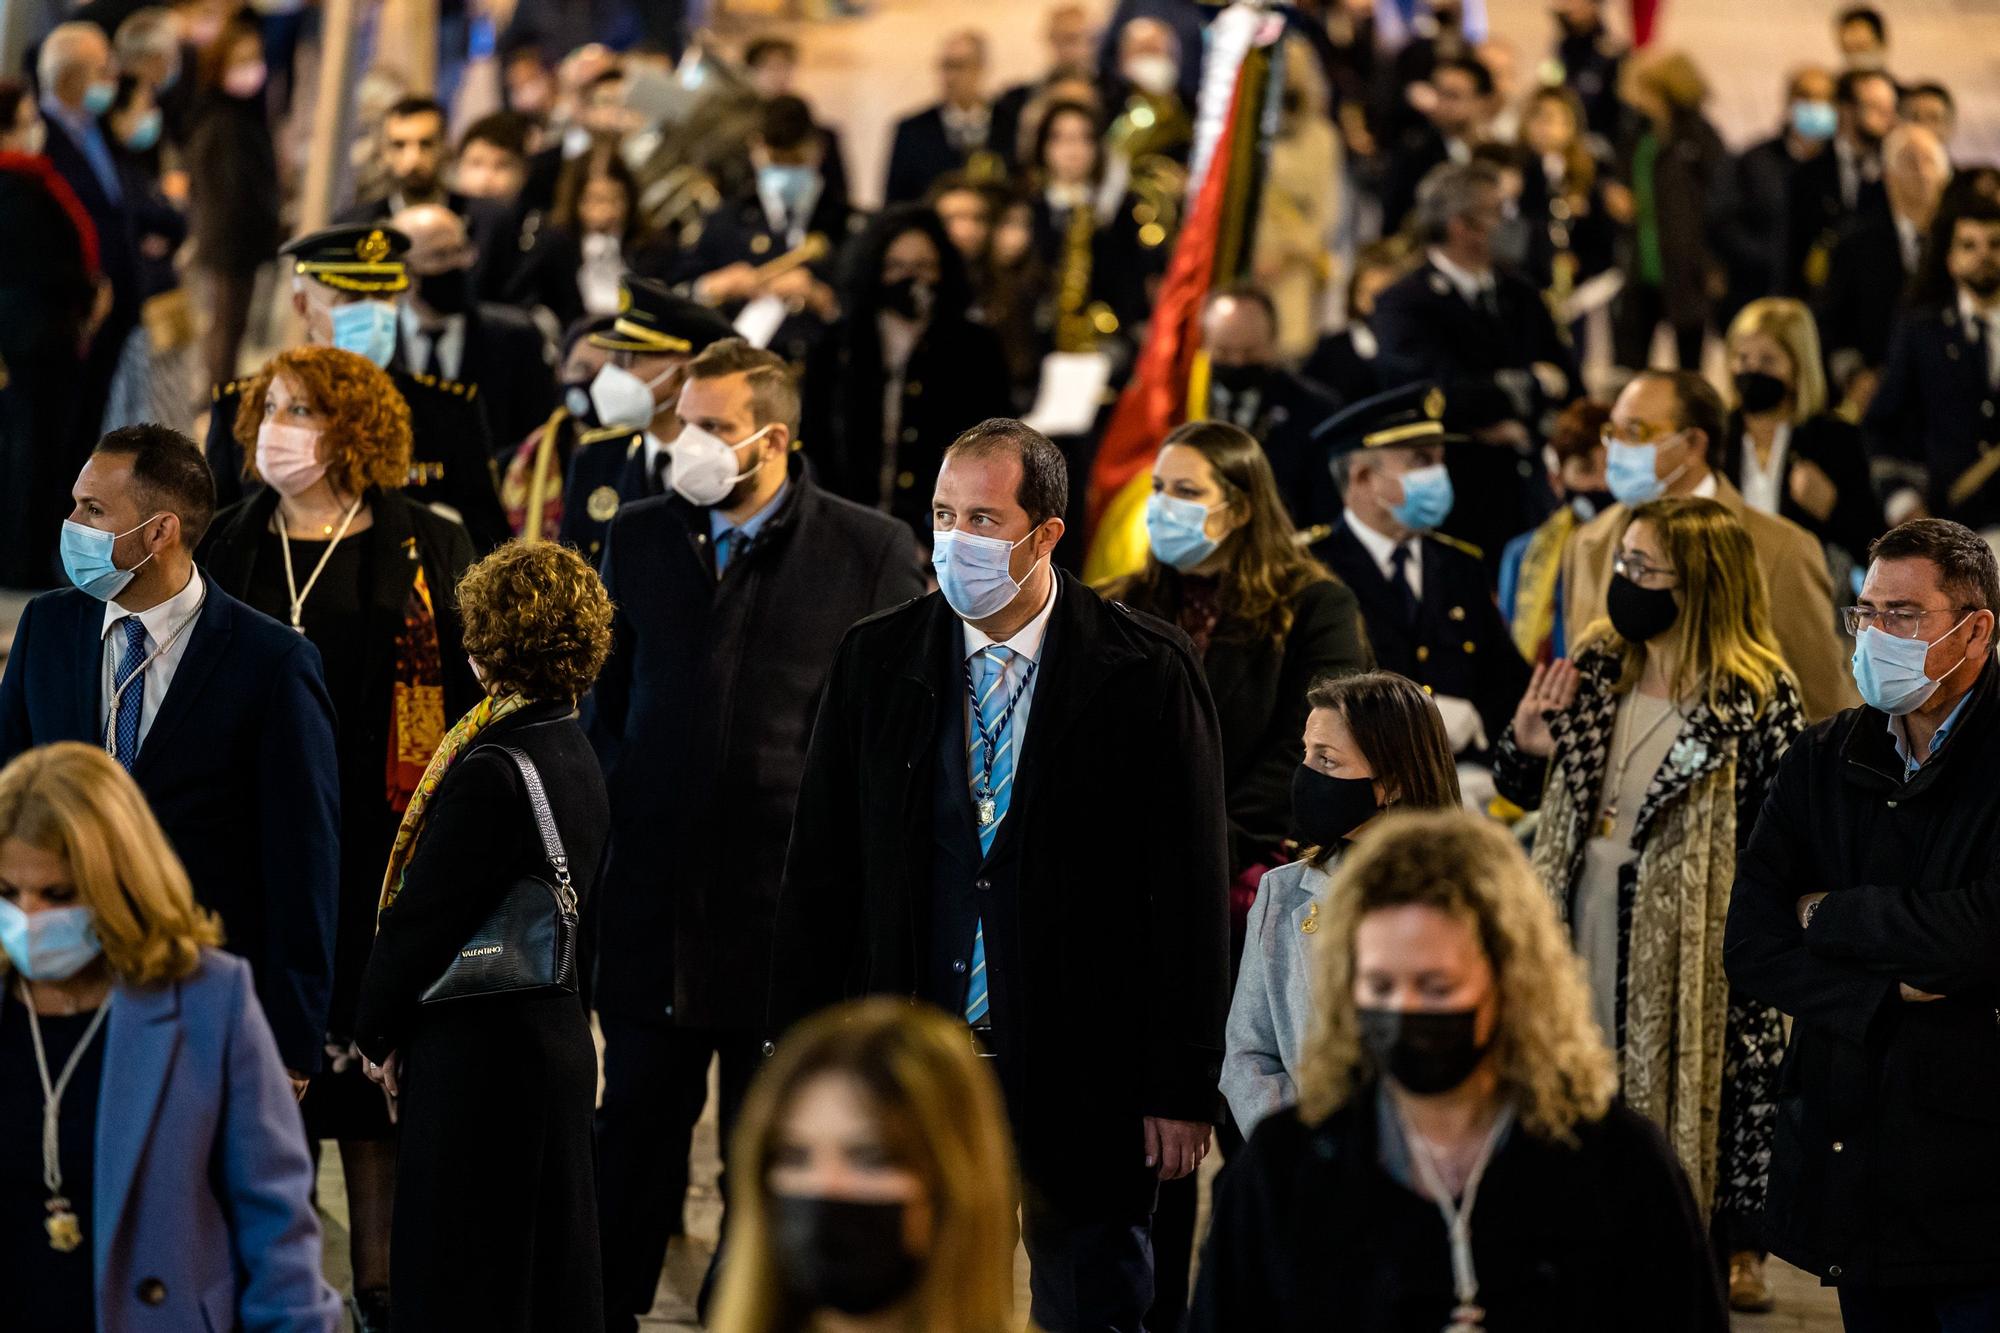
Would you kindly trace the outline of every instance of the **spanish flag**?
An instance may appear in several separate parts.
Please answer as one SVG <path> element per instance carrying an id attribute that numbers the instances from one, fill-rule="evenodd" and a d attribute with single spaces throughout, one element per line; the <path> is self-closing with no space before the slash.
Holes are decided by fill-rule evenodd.
<path id="1" fill-rule="evenodd" d="M 1213 24 L 1202 108 L 1212 113 L 1215 128 L 1205 137 L 1198 122 L 1194 170 L 1194 202 L 1180 233 L 1155 304 L 1147 341 L 1100 441 L 1089 478 L 1087 517 L 1089 538 L 1083 574 L 1093 584 L 1143 568 L 1148 551 L 1143 519 L 1152 465 L 1162 438 L 1206 402 L 1208 384 L 1199 326 L 1208 292 L 1242 273 L 1252 240 L 1252 212 L 1262 176 L 1260 152 L 1272 89 L 1273 47 L 1265 26 L 1272 16 L 1239 4 Z M 1238 31 L 1234 43 L 1226 24 L 1233 20 Z"/>

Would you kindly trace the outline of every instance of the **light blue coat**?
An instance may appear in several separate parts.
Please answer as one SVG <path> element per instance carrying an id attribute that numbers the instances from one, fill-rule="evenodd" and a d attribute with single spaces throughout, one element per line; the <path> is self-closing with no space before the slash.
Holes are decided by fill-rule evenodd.
<path id="1" fill-rule="evenodd" d="M 1241 966 L 1228 1017 L 1220 1086 L 1241 1131 L 1246 1137 L 1262 1118 L 1297 1101 L 1294 1078 L 1313 1013 L 1311 989 L 1315 935 L 1302 930 L 1317 900 L 1323 918 L 1330 875 L 1299 860 L 1265 873 L 1248 916 Z"/>
<path id="2" fill-rule="evenodd" d="M 244 960 L 205 949 L 197 972 L 186 980 L 150 988 L 117 986 L 105 1025 L 106 1045 L 96 1127 L 92 1230 L 97 1333 L 333 1333 L 342 1318 L 338 1298 L 320 1277 L 321 1236 L 309 1195 L 313 1174 L 299 1110 Z"/>

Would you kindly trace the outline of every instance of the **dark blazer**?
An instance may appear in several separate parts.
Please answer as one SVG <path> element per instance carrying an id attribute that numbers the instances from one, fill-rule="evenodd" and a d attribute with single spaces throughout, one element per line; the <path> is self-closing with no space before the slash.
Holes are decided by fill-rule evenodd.
<path id="1" fill-rule="evenodd" d="M 1489 742 L 1497 742 L 1508 726 L 1531 674 L 1495 604 L 1489 581 L 1477 557 L 1449 540 L 1428 534 L 1421 540 L 1423 589 L 1415 627 L 1404 624 L 1396 595 L 1370 553 L 1342 520 L 1312 551 L 1355 593 L 1378 664 L 1439 694 L 1467 699 L 1478 709 Z"/>
<path id="2" fill-rule="evenodd" d="M 494 484 L 491 457 L 493 451 L 484 414 L 478 405 L 479 385 L 406 372 L 393 360 L 388 372 L 410 408 L 413 447 L 410 480 L 404 493 L 421 503 L 448 506 L 464 524 L 479 552 L 489 551 L 512 536 Z M 213 386 L 205 452 L 216 483 L 218 505 L 226 506 L 243 497 L 251 488 L 244 475 L 243 453 L 233 430 L 247 378 Z"/>
<path id="3" fill-rule="evenodd" d="M 755 190 L 716 209 L 703 222 L 699 237 L 691 248 L 673 261 L 670 269 L 674 282 L 692 284 L 696 279 L 736 262 L 760 265 L 785 255 L 793 247 L 787 230 L 773 226 Z M 825 238 L 828 252 L 808 267 L 819 281 L 832 285 L 843 246 L 861 222 L 861 216 L 823 183 L 822 191 L 806 224 L 805 235 Z M 769 348 L 795 362 L 802 361 L 823 336 L 828 325 L 810 310 L 789 315 L 770 339 Z M 725 318 L 734 319 L 744 306 L 739 301 L 719 308 Z"/>
<path id="4" fill-rule="evenodd" d="M 1916 270 L 1905 265 L 1903 248 L 1892 216 L 1888 212 L 1856 220 L 1835 245 L 1819 314 L 1822 343 L 1830 365 L 1844 359 L 1842 352 L 1859 358 L 1860 367 L 1879 367 L 1885 357 L 1889 340 Z"/>
<path id="5" fill-rule="evenodd" d="M 598 438 L 582 437 L 572 453 L 563 488 L 564 502 L 558 540 L 576 549 L 595 565 L 600 560 L 609 523 L 623 505 L 663 493 L 657 477 L 647 473 L 644 448 L 645 432 L 618 432 Z"/>
<path id="6" fill-rule="evenodd" d="M 1827 1281 L 1886 1286 L 1987 1286 L 2000 1281 L 2000 1227 L 1988 1204 L 2000 1182 L 2000 1032 L 1994 1021 L 2000 850 L 1993 754 L 2000 741 L 2000 674 L 1989 659 L 1948 742 L 1906 782 L 1882 712 L 1852 708 L 1810 730 L 1787 751 L 1739 866 L 1725 933 L 1725 962 L 1733 987 L 1795 1018 L 1781 1072 L 1766 1229 L 1773 1252 Z M 1798 924 L 1798 898 L 1827 891 L 1807 928 Z M 1901 1001 L 1898 982 L 1947 998 L 1923 1004 Z"/>
<path id="7" fill-rule="evenodd" d="M 259 1328 L 281 1333 L 329 1333 L 343 1326 L 339 1299 L 320 1275 L 321 1231 L 312 1203 L 314 1171 L 301 1131 L 299 1110 L 244 961 L 204 949 L 198 969 L 186 979 L 148 988 L 119 984 L 106 1024 L 98 1132 L 91 1185 L 96 1312 L 98 1333 L 138 1333 L 157 1328 Z"/>
<path id="8" fill-rule="evenodd" d="M 1216 389 L 1212 384 L 1209 417 L 1242 426 L 1261 443 L 1273 470 L 1281 496 L 1296 528 L 1302 529 L 1337 518 L 1342 504 L 1330 468 L 1330 440 L 1313 438 L 1316 428 L 1339 410 L 1344 402 L 1323 386 L 1294 372 L 1275 367 L 1259 389 L 1254 413 L 1246 420 L 1237 410 L 1224 411 Z"/>
<path id="9" fill-rule="evenodd" d="M 1842 548 L 1861 568 L 1866 566 L 1868 545 L 1886 529 L 1882 507 L 1869 473 L 1869 462 L 1861 429 L 1839 417 L 1824 411 L 1793 427 L 1787 447 L 1786 477 L 1781 481 L 1779 514 L 1811 532 L 1820 542 Z M 1823 522 L 1792 500 L 1788 483 L 1794 465 L 1801 459 L 1813 461 L 1827 474 L 1839 493 L 1833 511 Z M 1740 414 L 1732 414 L 1715 466 L 1740 488 L 1746 443 Z"/>
<path id="10" fill-rule="evenodd" d="M 1343 403 L 1356 402 L 1381 390 L 1374 356 L 1364 356 L 1356 344 L 1353 328 L 1323 335 L 1300 372 L 1307 379 L 1323 386 Z"/>
<path id="11" fill-rule="evenodd" d="M 1293 772 L 1303 761 L 1303 730 L 1309 710 L 1305 703 L 1308 686 L 1320 676 L 1364 671 L 1375 665 L 1354 592 L 1342 582 L 1328 579 L 1308 585 L 1294 599 L 1292 625 L 1281 642 L 1248 636 L 1238 624 L 1224 618 L 1201 661 L 1215 705 L 1221 732 L 1232 876 L 1251 865 L 1293 834 L 1290 801 Z M 1173 623 L 1180 611 L 1179 575 L 1167 572 L 1161 605 L 1136 606 Z"/>
<path id="12" fill-rule="evenodd" d="M 1728 270 L 1729 295 L 1719 323 L 1724 323 L 1751 300 L 1790 290 L 1787 270 L 1788 224 L 1791 182 L 1801 163 L 1791 155 L 1786 134 L 1782 132 L 1745 150 L 1716 180 L 1717 193 L 1711 204 L 1711 238 L 1717 256 Z"/>
<path id="13" fill-rule="evenodd" d="M 1383 228 L 1385 234 L 1400 231 L 1405 219 L 1413 207 L 1419 185 L 1429 171 L 1450 160 L 1449 149 L 1442 134 L 1426 119 L 1420 118 L 1405 125 L 1388 147 L 1381 192 Z"/>
<path id="14" fill-rule="evenodd" d="M 886 204 L 920 200 L 936 179 L 967 166 L 967 159 L 950 142 L 940 104 L 900 119 L 894 130 L 884 198 Z M 989 117 L 987 139 L 980 147 L 1006 157 L 1010 147 L 995 138 L 994 130 L 1001 127 L 998 115 Z"/>
<path id="15" fill-rule="evenodd" d="M 600 940 L 592 1002 L 600 1011 L 699 1028 L 760 1032 L 768 998 L 768 967 L 784 852 L 819 698 L 840 641 L 854 621 L 924 592 L 912 536 L 902 524 L 821 491 L 795 456 L 787 489 L 751 545 L 733 554 L 718 582 L 709 541 L 709 511 L 672 496 L 637 502 L 613 518 L 601 569 L 616 606 L 613 652 L 586 708 L 587 728 L 605 766 L 613 820 L 611 851 L 594 923 Z"/>
<path id="16" fill-rule="evenodd" d="M 542 425 L 559 402 L 553 351 L 541 330 L 527 314 L 513 306 L 478 302 L 468 311 L 465 344 L 459 378 L 466 386 L 478 388 L 475 400 L 485 419 L 489 444 L 507 456 L 529 432 Z"/>
<path id="17" fill-rule="evenodd" d="M 2000 398 L 1988 382 L 1984 349 L 1965 330 L 1954 299 L 1953 304 L 1911 310 L 1897 323 L 1864 425 L 1877 471 L 1891 478 L 1884 490 L 1906 483 L 1924 491 L 1930 513 L 1979 529 L 2000 522 L 2000 486 L 1988 479 L 1961 502 L 1952 501 L 1952 488 L 2000 442 Z"/>
<path id="18" fill-rule="evenodd" d="M 45 118 L 46 134 L 45 155 L 81 202 L 97 232 L 99 270 L 112 283 L 114 298 L 112 310 L 98 336 L 99 341 L 110 335 L 121 348 L 124 335 L 137 317 L 139 303 L 137 242 L 130 203 L 143 193 L 143 183 L 132 181 L 128 172 L 119 167 L 115 148 L 110 155 L 124 196 L 116 202 L 106 192 L 79 143 L 73 139 L 65 126 L 53 118 Z M 111 137 L 109 130 L 99 126 L 109 145 Z"/>
<path id="19" fill-rule="evenodd" d="M 1149 1201 L 1158 1182 L 1141 1169 L 1143 1115 L 1207 1122 L 1216 1114 L 1222 1032 L 1228 1001 L 1227 854 L 1219 729 L 1213 705 L 1183 636 L 1160 622 L 1106 602 L 1065 573 L 1048 628 L 1010 810 L 971 884 L 984 921 L 997 1069 L 1015 1129 L 1026 1181 L 1092 1215 Z M 973 838 L 970 800 L 937 807 L 955 780 L 939 767 L 964 749 L 963 630 L 941 595 L 933 594 L 854 626 L 837 656 L 807 758 L 777 916 L 770 1017 L 776 1032 L 829 1003 L 860 994 L 934 995 L 939 916 L 953 905 L 935 860 L 956 819 Z"/>
<path id="20" fill-rule="evenodd" d="M 1194 1333 L 1306 1333 L 1329 1328 L 1328 1311 L 1341 1311 L 1341 1327 L 1407 1333 L 1444 1327 L 1454 1304 L 1449 1240 L 1435 1204 L 1400 1184 L 1381 1165 L 1377 1085 L 1365 1082 L 1342 1108 L 1317 1125 L 1304 1124 L 1295 1108 L 1274 1113 L 1259 1123 L 1219 1190 L 1189 1324 Z M 1576 1125 L 1574 1145 L 1537 1138 L 1516 1123 L 1494 1156 L 1479 1191 L 1470 1235 L 1485 1327 L 1496 1333 L 1593 1333 L 1607 1326 L 1604 1310 L 1616 1307 L 1620 1333 L 1727 1333 L 1728 1319 L 1701 1215 L 1681 1169 L 1657 1127 L 1619 1103 L 1600 1120 Z"/>
<path id="21" fill-rule="evenodd" d="M 1011 410 L 1007 367 L 993 331 L 968 319 L 935 318 L 925 329 L 911 354 L 903 385 L 900 437 L 895 447 L 896 469 L 887 508 L 929 543 L 931 488 L 946 449 L 966 428 Z M 881 476 L 885 455 L 883 412 L 885 377 L 879 332 L 872 322 L 849 316 L 834 324 L 807 360 L 803 381 L 802 446 L 830 491 L 871 508 L 882 505 Z"/>
<path id="22" fill-rule="evenodd" d="M 1831 142 L 1824 151 L 1798 166 L 1791 179 L 1787 210 L 1785 292 L 1800 296 L 1816 296 L 1825 285 L 1830 269 L 1830 258 L 1842 234 L 1855 225 L 1886 218 L 1889 210 L 1885 188 L 1880 181 L 1860 183 L 1854 203 L 1850 206 L 1841 193 L 1837 145 Z"/>
<path id="23" fill-rule="evenodd" d="M 135 760 L 133 775 L 187 871 L 198 902 L 220 915 L 228 947 L 252 962 L 260 997 L 287 1067 L 307 1075 L 319 1069 L 329 1004 L 339 863 L 339 803 L 332 707 L 323 685 L 318 650 L 289 628 L 250 609 L 208 579 L 205 599 L 172 682 Z M 103 744 L 102 651 L 104 603 L 72 588 L 37 596 L 23 611 L 0 690 L 0 764 L 30 748 L 59 741 Z"/>
<path id="24" fill-rule="evenodd" d="M 397 212 L 391 196 L 385 195 L 368 201 L 351 204 L 335 216 L 336 225 L 358 225 L 374 222 L 386 222 Z M 458 192 L 448 190 L 442 202 L 461 217 L 467 216 L 472 202 Z"/>

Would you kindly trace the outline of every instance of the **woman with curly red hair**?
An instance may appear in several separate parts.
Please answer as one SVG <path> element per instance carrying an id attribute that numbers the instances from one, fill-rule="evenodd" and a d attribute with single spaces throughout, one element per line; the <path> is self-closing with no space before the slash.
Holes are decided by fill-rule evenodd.
<path id="1" fill-rule="evenodd" d="M 310 1138 L 339 1140 L 348 1192 L 356 1325 L 363 1330 L 386 1327 L 390 1211 L 394 1193 L 395 1147 L 385 1097 L 364 1077 L 353 1045 L 355 1003 L 374 936 L 380 874 L 416 785 L 449 723 L 479 698 L 450 591 L 475 559 L 465 528 L 401 494 L 412 461 L 409 408 L 387 373 L 354 353 L 311 345 L 278 354 L 245 388 L 234 426 L 250 481 L 265 484 L 218 515 L 198 555 L 203 568 L 225 591 L 305 634 L 318 648 L 336 712 L 342 823 L 341 893 L 326 1065 L 307 1092 L 304 1108 Z"/>

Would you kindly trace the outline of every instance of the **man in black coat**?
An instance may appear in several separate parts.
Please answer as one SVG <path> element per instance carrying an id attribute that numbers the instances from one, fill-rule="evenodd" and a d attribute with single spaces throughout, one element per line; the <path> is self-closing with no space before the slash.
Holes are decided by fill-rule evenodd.
<path id="1" fill-rule="evenodd" d="M 406 235 L 384 226 L 336 226 L 298 237 L 281 249 L 281 262 L 292 266 L 292 306 L 303 321 L 307 344 L 339 347 L 366 356 L 387 371 L 410 407 L 413 450 L 407 496 L 443 507 L 464 523 L 478 550 L 489 551 L 511 535 L 494 485 L 488 427 L 477 403 L 478 387 L 424 372 L 408 373 L 395 361 L 399 315 L 395 297 L 409 287 Z M 220 503 L 228 505 L 245 495 L 242 445 L 235 432 L 244 379 L 213 386 L 205 450 Z M 365 308 L 372 320 L 356 321 L 348 307 Z"/>
<path id="2" fill-rule="evenodd" d="M 1033 1323 L 1052 1332 L 1141 1327 L 1153 1290 L 1149 1229 L 1158 1181 L 1187 1175 L 1204 1155 L 1217 1102 L 1221 1034 L 1228 1001 L 1227 840 L 1217 717 L 1185 635 L 1106 601 L 1047 563 L 1061 532 L 1068 487 L 1060 452 L 1033 428 L 1002 418 L 973 427 L 947 453 L 934 490 L 939 592 L 857 624 L 840 648 L 812 736 L 777 913 L 770 1016 L 774 1032 L 843 998 L 878 992 L 924 1000 L 968 1021 L 974 1046 L 993 1059 L 1019 1146 Z"/>
<path id="3" fill-rule="evenodd" d="M 1892 518 L 1911 513 L 1918 498 L 1930 513 L 1983 529 L 2000 521 L 2000 400 L 2000 229 L 2000 208 L 1990 203 L 1975 206 L 1954 222 L 1945 264 L 1957 287 L 1953 304 L 1912 309 L 1897 325 L 1866 420 L 1876 470 L 1890 485 L 1888 509 Z"/>
<path id="4" fill-rule="evenodd" d="M 668 448 L 681 429 L 675 410 L 682 372 L 690 359 L 711 344 L 731 334 L 730 326 L 716 313 L 678 295 L 659 282 L 627 274 L 621 294 L 622 311 L 608 330 L 591 333 L 587 342 L 610 355 L 587 391 L 598 427 L 579 433 L 564 482 L 560 541 L 577 548 L 593 565 L 601 559 L 607 527 L 624 503 L 667 493 Z"/>
<path id="5" fill-rule="evenodd" d="M 1877 541 L 1859 603 L 1864 624 L 1855 673 L 1867 705 L 1842 712 L 1801 737 L 1784 757 L 1738 868 L 1725 937 L 1725 960 L 1732 986 L 1795 1019 L 1781 1077 L 1766 1229 L 1773 1252 L 1838 1287 L 1848 1330 L 2000 1327 L 2000 1221 L 1991 1204 L 2000 1183 L 2000 1029 L 1996 1029 L 1994 958 L 2000 951 L 2000 795 L 1992 757 L 2000 743 L 2000 696 L 1993 651 L 2000 579 L 1989 545 L 1969 528 L 1929 518 L 1896 528 Z M 1917 639 L 1908 669 L 1879 669 L 1904 656 L 1875 649 Z"/>
<path id="6" fill-rule="evenodd" d="M 46 593 L 24 608 L 0 686 L 0 765 L 31 748 L 66 740 L 105 746 L 131 773 L 186 869 L 197 901 L 221 917 L 227 947 L 251 961 L 260 1002 L 297 1088 L 320 1067 L 330 996 L 340 855 L 338 781 L 332 704 L 323 682 L 319 653 L 307 639 L 231 597 L 201 575 L 192 554 L 215 512 L 207 467 L 192 441 L 162 426 L 142 424 L 106 435 L 77 478 L 72 520 L 100 535 L 91 559 L 65 558 L 74 587 Z"/>
<path id="7" fill-rule="evenodd" d="M 727 445 L 737 480 L 719 500 L 690 473 L 676 473 L 677 493 L 627 506 L 611 523 L 601 570 L 617 608 L 613 653 L 591 699 L 589 730 L 605 764 L 613 815 L 612 848 L 597 907 L 594 1002 L 605 1037 L 605 1086 L 597 1123 L 607 1302 L 615 1326 L 631 1329 L 652 1303 L 669 1236 L 680 1231 L 693 1129 L 705 1103 L 710 1059 L 720 1056 L 720 1130 L 726 1143 L 761 1054 L 780 875 L 815 709 L 835 652 L 851 623 L 923 593 L 914 544 L 903 524 L 821 491 L 794 450 L 799 398 L 783 359 L 733 338 L 714 344 L 689 364 L 677 411 L 686 432 L 703 431 Z"/>
<path id="8" fill-rule="evenodd" d="M 1837 387 L 1844 386 L 1857 371 L 1879 369 L 1908 288 L 1919 271 L 1924 245 L 1952 170 L 1949 155 L 1939 137 L 1921 126 L 1905 123 L 1883 141 L 1884 185 L 1889 207 L 1883 215 L 1859 221 L 1844 234 L 1833 251 L 1819 322 L 1830 374 Z"/>
<path id="9" fill-rule="evenodd" d="M 1792 179 L 1787 214 L 1785 291 L 1815 301 L 1827 282 L 1833 252 L 1842 234 L 1859 221 L 1882 218 L 1888 207 L 1882 180 L 1882 144 L 1899 119 L 1895 81 L 1881 70 L 1849 69 L 1837 79 L 1835 94 L 1838 127 L 1830 149 L 1801 164 Z"/>
<path id="10" fill-rule="evenodd" d="M 445 109 L 431 97 L 417 95 L 400 99 L 385 112 L 375 146 L 377 170 L 388 191 L 380 197 L 354 204 L 337 215 L 336 222 L 343 225 L 380 224 L 402 210 L 423 203 L 441 203 L 463 214 L 469 201 L 445 186 L 444 170 L 448 157 Z"/>
<path id="11" fill-rule="evenodd" d="M 969 30 L 949 34 L 941 43 L 938 60 L 942 96 L 939 102 L 898 122 L 893 135 L 884 199 L 888 204 L 919 201 L 937 178 L 953 172 L 971 170 L 977 179 L 1003 179 L 1008 146 L 994 138 L 996 120 L 983 88 L 987 65 L 986 40 L 982 34 Z"/>
<path id="12" fill-rule="evenodd" d="M 1457 490 L 1482 502 L 1460 507 L 1444 530 L 1483 551 L 1492 570 L 1506 542 L 1537 524 L 1552 507 L 1544 467 L 1533 451 L 1545 413 L 1567 402 L 1580 380 L 1573 357 L 1538 290 L 1528 280 L 1493 261 L 1492 237 L 1503 216 L 1497 169 L 1481 161 L 1438 168 L 1418 193 L 1417 225 L 1427 248 L 1423 264 L 1379 295 L 1370 327 L 1379 343 L 1376 371 L 1385 390 L 1420 383 L 1438 383 L 1452 406 L 1453 421 L 1480 445 L 1454 451 L 1448 462 Z"/>
<path id="13" fill-rule="evenodd" d="M 1254 436 L 1263 447 L 1295 527 L 1305 528 L 1337 518 L 1340 506 L 1324 443 L 1314 438 L 1317 426 L 1337 412 L 1343 403 L 1326 388 L 1278 365 L 1276 310 L 1267 291 L 1245 283 L 1220 290 L 1211 297 L 1203 321 L 1203 341 L 1210 365 L 1207 418 L 1236 424 Z"/>
<path id="14" fill-rule="evenodd" d="M 504 461 L 529 431 L 544 423 L 557 402 L 553 349 L 531 317 L 515 307 L 473 300 L 472 274 L 476 256 L 464 219 L 441 204 L 424 204 L 397 213 L 392 225 L 411 238 L 411 248 L 406 258 L 413 282 L 399 309 L 398 359 L 405 370 L 467 385 L 476 395 L 492 445 Z"/>
<path id="15" fill-rule="evenodd" d="M 1610 33 L 1603 18 L 1604 0 L 1561 0 L 1552 7 L 1561 33 L 1553 54 L 1563 82 L 1583 104 L 1587 131 L 1608 143 L 1617 137 L 1621 107 L 1618 91 L 1621 66 L 1627 54 L 1626 45 Z"/>
<path id="16" fill-rule="evenodd" d="M 1834 75 L 1822 67 L 1808 66 L 1789 75 L 1784 90 L 1785 121 L 1773 136 L 1748 148 L 1717 176 L 1711 207 L 1710 241 L 1728 270 L 1728 290 L 1716 323 L 1725 329 L 1736 313 L 1752 300 L 1788 291 L 1788 212 L 1793 177 L 1803 164 L 1827 153 L 1835 124 Z"/>
<path id="17" fill-rule="evenodd" d="M 1398 231 L 1416 202 L 1419 186 L 1434 169 L 1447 163 L 1464 163 L 1470 161 L 1473 149 L 1482 140 L 1495 85 L 1488 67 L 1468 56 L 1441 59 L 1429 76 L 1436 100 L 1423 117 L 1408 123 L 1388 146 L 1382 193 L 1384 231 Z"/>
<path id="18" fill-rule="evenodd" d="M 1446 430 L 1446 395 L 1434 386 L 1416 385 L 1366 399 L 1325 424 L 1322 435 L 1333 454 L 1332 468 L 1344 491 L 1345 511 L 1312 551 L 1355 592 L 1378 665 L 1420 683 L 1437 703 L 1456 753 L 1481 754 L 1503 735 L 1530 676 L 1494 600 L 1479 550 L 1434 531 L 1457 501 L 1446 465 L 1447 448 L 1476 449 Z"/>
<path id="19" fill-rule="evenodd" d="M 1050 61 L 1042 77 L 1010 86 L 993 100 L 992 148 L 1004 158 L 1010 170 L 1023 167 L 1021 133 L 1028 108 L 1055 84 L 1067 79 L 1095 82 L 1095 52 L 1099 32 L 1088 8 L 1074 0 L 1052 6 L 1046 15 L 1044 33 Z"/>

